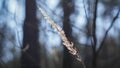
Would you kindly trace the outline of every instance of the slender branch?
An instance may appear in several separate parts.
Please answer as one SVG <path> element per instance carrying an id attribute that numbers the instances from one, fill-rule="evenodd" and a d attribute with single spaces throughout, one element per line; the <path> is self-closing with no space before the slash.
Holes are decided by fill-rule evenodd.
<path id="1" fill-rule="evenodd" d="M 85 5 L 85 1 L 83 0 L 83 5 L 85 13 L 85 16 L 87 20 L 87 22 L 89 22 L 87 13 Z"/>
<path id="2" fill-rule="evenodd" d="M 66 38 L 64 30 L 53 21 L 42 8 L 38 7 L 38 8 L 46 20 L 48 20 L 48 21 L 54 28 L 54 30 L 55 28 L 61 37 L 63 42 L 63 43 L 67 48 L 72 55 L 74 55 L 77 60 L 82 63 L 83 67 L 86 68 L 86 67 L 84 63 L 78 53 L 76 49 L 76 48 L 73 47 L 74 45 L 72 42 L 68 41 L 67 36 Z"/>
<path id="3" fill-rule="evenodd" d="M 114 24 L 119 15 L 120 11 L 120 7 L 116 15 L 113 19 L 110 26 L 109 27 L 106 31 L 102 41 L 98 50 L 97 49 L 97 54 L 99 54 L 99 53 L 102 48 L 106 38 L 108 34 L 108 33 Z"/>
<path id="4" fill-rule="evenodd" d="M 71 26 L 83 33 L 86 34 L 87 34 L 87 30 L 86 32 L 85 30 L 80 28 L 73 24 L 71 24 Z"/>
<path id="5" fill-rule="evenodd" d="M 83 0 L 83 5 L 85 13 L 85 18 L 86 16 L 87 23 L 89 23 L 89 19 L 88 16 L 85 5 L 85 1 Z M 84 33 L 89 34 L 87 32 Z"/>
<path id="6" fill-rule="evenodd" d="M 88 25 L 90 22 L 88 21 L 90 21 L 87 13 L 85 5 L 85 1 L 83 0 L 82 0 L 85 13 L 85 15 Z M 95 49 L 93 47 L 94 43 L 93 39 L 91 39 L 92 48 Z M 89 9 L 90 9 L 90 8 L 89 7 Z M 89 11 L 88 12 L 89 14 Z M 87 32 L 86 31 L 86 33 L 87 33 Z"/>
<path id="7" fill-rule="evenodd" d="M 93 49 L 96 50 L 97 39 L 96 34 L 96 22 L 97 16 L 97 12 L 98 0 L 95 0 L 95 5 L 94 12 L 93 25 L 93 41 L 94 41 L 93 45 Z"/>

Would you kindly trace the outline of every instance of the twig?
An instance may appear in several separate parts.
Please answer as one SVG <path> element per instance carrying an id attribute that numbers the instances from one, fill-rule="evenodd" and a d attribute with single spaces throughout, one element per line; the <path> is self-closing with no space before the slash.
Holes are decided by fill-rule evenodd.
<path id="1" fill-rule="evenodd" d="M 84 30 L 80 28 L 73 24 L 71 24 L 72 26 L 73 27 L 81 32 L 85 34 L 87 34 L 87 31 Z"/>
<path id="2" fill-rule="evenodd" d="M 85 1 L 83 0 L 83 2 L 82 0 L 84 9 L 85 13 L 85 16 L 87 20 L 87 22 L 89 22 L 88 17 L 88 16 L 85 5 Z"/>
<path id="3" fill-rule="evenodd" d="M 75 56 L 78 61 L 82 63 L 83 67 L 86 68 L 85 64 L 84 63 L 81 59 L 81 58 L 78 53 L 76 49 L 76 48 L 73 47 L 73 43 L 69 41 L 68 40 L 66 36 L 65 35 L 64 29 L 63 31 L 62 28 L 55 23 L 47 14 L 42 8 L 38 7 L 38 8 L 46 20 L 48 20 L 50 24 L 54 27 L 54 30 L 55 28 L 61 37 L 63 42 L 63 43 L 67 48 L 71 54 Z"/>
<path id="4" fill-rule="evenodd" d="M 106 31 L 102 41 L 98 50 L 97 49 L 97 53 L 98 55 L 100 51 L 103 46 L 103 45 L 108 34 L 108 33 L 114 24 L 114 23 L 118 17 L 120 12 L 120 7 L 116 15 L 113 19 L 110 26 L 109 27 Z"/>
<path id="5" fill-rule="evenodd" d="M 93 38 L 94 44 L 92 45 L 94 50 L 96 50 L 97 39 L 96 34 L 96 22 L 97 16 L 97 12 L 98 0 L 95 0 L 95 5 L 93 6 L 95 6 L 94 10 L 94 14 L 93 23 Z"/>

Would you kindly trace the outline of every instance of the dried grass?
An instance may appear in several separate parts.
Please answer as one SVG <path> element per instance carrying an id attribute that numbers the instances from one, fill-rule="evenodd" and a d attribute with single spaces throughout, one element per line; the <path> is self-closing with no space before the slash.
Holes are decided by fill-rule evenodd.
<path id="1" fill-rule="evenodd" d="M 46 20 L 48 20 L 48 21 L 54 28 L 54 30 L 55 28 L 61 37 L 63 42 L 63 43 L 67 48 L 72 55 L 74 55 L 75 58 L 80 62 L 82 63 L 80 64 L 82 64 L 84 68 L 86 68 L 85 64 L 82 60 L 77 51 L 75 47 L 73 47 L 74 45 L 72 42 L 68 41 L 68 40 L 63 29 L 54 22 L 47 14 L 42 8 L 38 7 L 39 10 Z"/>

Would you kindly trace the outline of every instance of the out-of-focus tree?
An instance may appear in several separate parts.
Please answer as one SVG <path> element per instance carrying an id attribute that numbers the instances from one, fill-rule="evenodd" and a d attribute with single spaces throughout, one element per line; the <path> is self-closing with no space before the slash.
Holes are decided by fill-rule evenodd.
<path id="1" fill-rule="evenodd" d="M 86 11 L 87 24 L 86 22 L 86 24 L 88 32 L 87 35 L 89 36 L 87 37 L 91 39 L 88 41 L 92 43 L 89 45 L 92 45 L 92 53 L 93 51 L 92 58 L 92 68 L 96 68 L 99 67 L 99 63 L 98 65 L 99 61 L 97 60 L 102 59 L 98 56 L 106 56 L 105 54 L 101 53 L 101 51 L 104 52 L 108 51 L 107 49 L 103 49 L 107 47 L 103 47 L 107 45 L 112 45 L 116 46 L 116 45 L 115 41 L 114 44 L 112 43 L 107 38 L 110 37 L 109 34 L 109 32 L 112 27 L 116 21 L 119 15 L 120 10 L 119 9 L 119 1 L 114 1 L 114 2 L 111 0 L 99 0 L 101 1 L 97 0 L 90 0 L 88 1 L 87 2 L 87 6 L 88 6 L 87 11 L 85 7 L 84 7 Z M 103 30 L 104 31 L 103 38 L 101 39 L 98 37 L 100 32 L 96 30 L 100 29 L 98 26 L 99 23 L 98 18 L 106 19 L 110 18 L 111 20 L 112 21 L 108 21 L 110 22 L 110 26 L 105 31 Z M 98 11 L 99 7 L 100 9 L 100 4 L 104 5 L 104 9 L 102 14 L 100 15 L 101 10 Z M 113 12 L 115 9 L 116 11 L 116 12 L 114 15 Z M 102 24 L 106 23 L 108 22 L 102 22 L 104 23 Z M 104 43 L 109 42 L 106 44 Z M 103 28 L 103 27 L 104 26 L 100 27 Z M 108 44 L 110 43 L 111 43 L 112 44 Z M 86 6 L 85 4 L 84 6 Z M 109 48 L 108 46 L 107 48 Z"/>
<path id="2" fill-rule="evenodd" d="M 36 17 L 36 7 L 37 9 L 36 4 L 36 0 L 26 0 L 26 1 L 25 5 L 26 3 L 25 7 L 26 6 L 25 10 L 26 8 L 25 13 L 25 19 L 23 27 L 23 45 L 22 49 L 21 64 L 21 68 L 40 68 L 40 50 L 38 49 L 40 49 L 38 40 L 39 36 L 38 25 L 38 21 Z"/>
<path id="3" fill-rule="evenodd" d="M 69 41 L 72 41 L 73 40 L 72 33 L 72 28 L 71 23 L 70 16 L 74 11 L 74 1 L 72 0 L 61 0 L 61 4 L 63 9 L 64 16 L 63 14 L 63 29 L 65 32 L 65 34 Z M 74 58 L 73 58 L 72 54 L 70 54 L 68 49 L 64 46 L 63 55 L 63 68 L 72 68 L 73 63 L 72 63 Z"/>

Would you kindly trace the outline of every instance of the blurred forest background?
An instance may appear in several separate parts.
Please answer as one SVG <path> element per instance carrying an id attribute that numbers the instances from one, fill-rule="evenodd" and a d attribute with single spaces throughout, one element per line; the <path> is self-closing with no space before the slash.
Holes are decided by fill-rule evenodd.
<path id="1" fill-rule="evenodd" d="M 76 47 L 78 52 L 86 66 L 86 68 L 120 68 L 120 53 L 119 55 L 120 49 L 120 26 L 119 28 L 120 22 L 119 23 L 120 17 L 120 0 L 0 0 L 0 68 L 83 68 L 83 65 L 78 61 L 77 61 L 75 57 L 69 53 L 68 49 L 64 46 L 63 46 L 61 38 L 54 28 L 49 24 L 47 20 L 46 21 L 40 12 L 37 7 L 38 6 L 44 10 L 45 10 L 48 15 L 65 31 L 66 36 L 69 40 L 70 41 L 74 43 L 74 47 Z"/>

